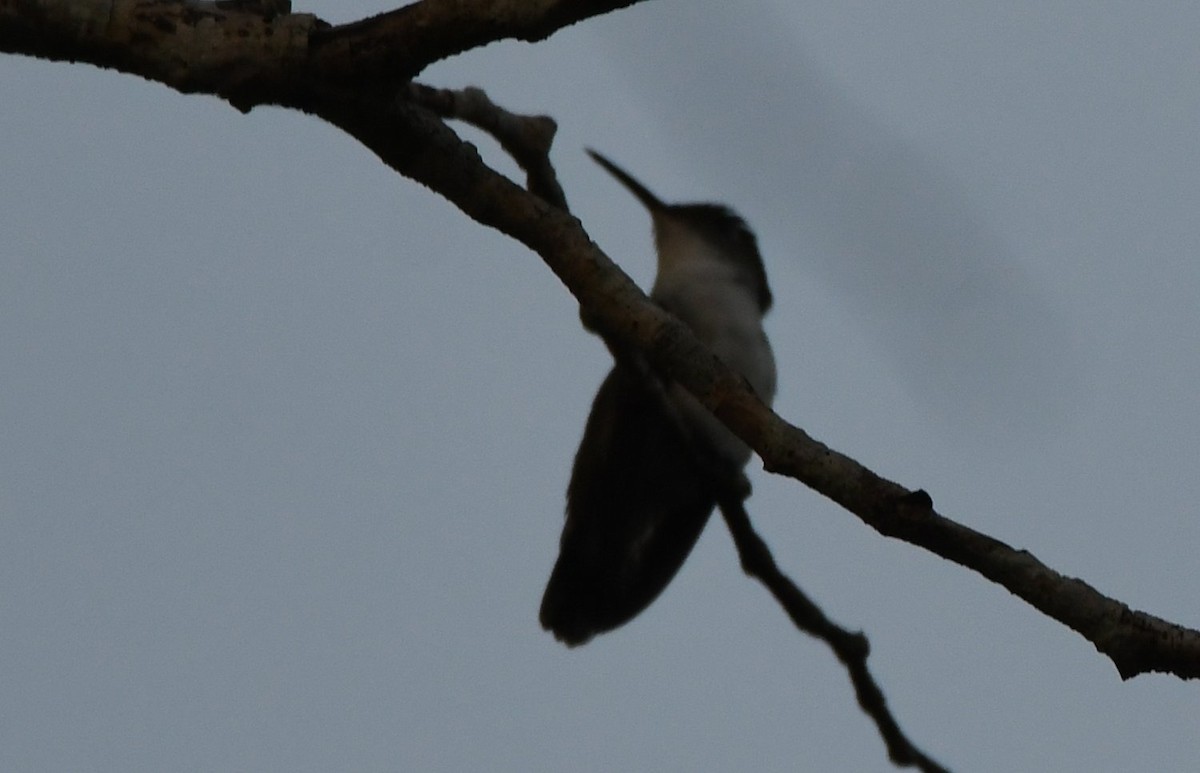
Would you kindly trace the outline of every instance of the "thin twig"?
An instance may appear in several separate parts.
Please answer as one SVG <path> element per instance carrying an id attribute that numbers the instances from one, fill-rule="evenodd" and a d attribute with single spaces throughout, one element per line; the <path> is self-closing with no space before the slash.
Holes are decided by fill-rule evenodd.
<path id="1" fill-rule="evenodd" d="M 409 84 L 408 95 L 413 102 L 424 106 L 443 117 L 461 120 L 491 135 L 525 172 L 527 189 L 547 202 L 569 212 L 566 199 L 549 156 L 558 124 L 550 117 L 543 115 L 525 115 L 513 113 L 494 103 L 481 88 L 473 87 L 458 89 L 441 89 L 414 82 Z"/>
<path id="2" fill-rule="evenodd" d="M 860 706 L 875 723 L 888 751 L 889 759 L 898 766 L 912 766 L 929 773 L 945 773 L 946 769 L 919 749 L 906 737 L 888 708 L 885 696 L 870 673 L 867 664 L 870 647 L 865 634 L 845 630 L 830 620 L 816 604 L 789 578 L 779 569 L 767 545 L 754 529 L 740 499 L 735 497 L 721 497 L 720 509 L 734 541 L 742 567 L 747 575 L 760 581 L 776 599 L 799 630 L 827 643 L 848 671 Z"/>

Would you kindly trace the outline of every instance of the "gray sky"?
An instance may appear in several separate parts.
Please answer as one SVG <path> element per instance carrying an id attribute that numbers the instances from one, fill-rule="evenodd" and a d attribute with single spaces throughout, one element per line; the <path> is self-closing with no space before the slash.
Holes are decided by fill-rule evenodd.
<path id="1" fill-rule="evenodd" d="M 716 521 L 668 592 L 634 623 L 572 652 L 537 627 L 537 602 L 555 556 L 567 474 L 592 394 L 609 363 L 602 345 L 579 329 L 574 302 L 539 259 L 388 170 L 347 137 L 311 118 L 275 109 L 241 115 L 224 104 L 92 68 L 0 58 L 0 418 L 0 768 L 7 770 L 889 770 L 880 741 L 854 703 L 844 672 L 822 646 L 795 634 L 767 595 L 740 574 L 729 538 Z M 644 284 L 652 275 L 648 218 L 580 150 L 599 147 L 668 200 L 720 200 L 735 206 L 758 232 L 777 302 L 767 324 L 780 360 L 779 411 L 826 442 L 906 485 L 928 489 L 941 512 L 1011 543 L 1137 607 L 1191 626 L 1200 624 L 1196 592 L 1200 346 L 1199 6 L 1090 2 L 761 4 L 754 14 L 662 1 L 574 27 L 539 45 L 497 45 L 431 69 L 431 83 L 481 86 L 512 109 L 551 114 L 561 123 L 555 157 L 574 208 L 602 246 Z M 905 730 L 934 757 L 959 770 L 1191 771 L 1200 752 L 1197 686 L 1158 676 L 1124 683 L 1088 643 L 972 573 L 875 534 L 814 493 L 756 470 L 752 513 L 785 568 L 839 621 L 872 637 L 872 666 Z M 378 0 L 307 6 L 336 22 L 391 7 Z"/>

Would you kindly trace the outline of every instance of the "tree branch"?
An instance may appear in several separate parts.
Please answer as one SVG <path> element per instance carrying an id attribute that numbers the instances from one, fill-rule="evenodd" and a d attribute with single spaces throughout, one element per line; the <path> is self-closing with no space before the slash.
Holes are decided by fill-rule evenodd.
<path id="1" fill-rule="evenodd" d="M 698 466 L 717 494 L 720 509 L 733 538 L 744 571 L 767 587 L 799 630 L 827 643 L 849 672 L 860 707 L 874 721 L 895 765 L 914 766 L 928 773 L 945 773 L 945 769 L 909 740 L 889 710 L 886 699 L 867 667 L 870 644 L 863 633 L 852 633 L 834 624 L 812 600 L 778 567 L 766 543 L 754 529 L 743 505 L 750 485 L 740 473 L 731 481 L 725 466 L 705 457 L 691 438 L 685 422 L 669 400 L 663 384 L 636 350 L 623 349 L 620 345 L 606 340 L 613 354 L 630 373 L 637 373 L 685 442 L 681 445 L 692 452 L 692 463 Z M 570 211 L 548 157 L 556 125 L 547 116 L 519 116 L 496 105 L 479 89 L 469 88 L 459 91 L 413 86 L 412 98 L 440 115 L 468 122 L 494 136 L 529 174 L 528 189 L 564 211 Z"/>
<path id="2" fill-rule="evenodd" d="M 436 89 L 413 82 L 410 86 L 410 99 L 443 117 L 456 119 L 470 124 L 490 134 L 527 174 L 526 188 L 535 195 L 565 211 L 569 211 L 565 195 L 557 180 L 556 172 L 550 161 L 549 153 L 557 128 L 556 122 L 548 116 L 526 116 L 512 113 L 497 105 L 479 88 L 470 87 L 460 90 Z"/>
<path id="3" fill-rule="evenodd" d="M 641 2 L 637 0 L 427 0 L 346 25 L 332 26 L 310 14 L 277 13 L 275 7 L 262 11 L 250 2 L 198 0 L 6 0 L 0 3 L 0 51 L 56 60 L 81 61 L 158 81 L 185 93 L 202 92 L 220 95 L 244 111 L 262 103 L 301 107 L 304 95 L 315 90 L 350 87 L 360 92 L 386 90 L 411 80 L 432 62 L 502 39 L 540 40 L 576 22 Z"/>
<path id="4" fill-rule="evenodd" d="M 778 601 L 798 629 L 827 643 L 849 672 L 859 705 L 874 722 L 888 750 L 889 757 L 896 765 L 913 766 L 928 773 L 944 773 L 945 769 L 917 747 L 906 737 L 888 708 L 885 696 L 874 680 L 867 666 L 870 645 L 865 635 L 848 631 L 829 620 L 818 606 L 792 581 L 778 567 L 767 545 L 753 527 L 740 501 L 723 499 L 720 506 L 724 518 L 736 545 L 743 570 L 748 575 L 760 581 Z"/>
<path id="5" fill-rule="evenodd" d="M 258 104 L 284 105 L 311 112 L 340 127 L 372 149 L 387 165 L 440 193 L 472 218 L 514 237 L 538 253 L 577 298 L 593 323 L 621 345 L 640 350 L 659 372 L 685 386 L 761 456 L 768 470 L 793 477 L 849 510 L 880 533 L 905 540 L 980 573 L 1084 636 L 1113 661 L 1123 679 L 1152 670 L 1200 678 L 1200 632 L 1139 612 L 1045 566 L 1033 556 L 936 514 L 928 496 L 883 478 L 782 420 L 755 397 L 742 378 L 725 366 L 680 323 L 660 310 L 593 244 L 577 220 L 486 167 L 472 146 L 461 141 L 436 115 L 409 99 L 403 78 L 439 56 L 505 37 L 520 37 L 519 24 L 531 23 L 527 38 L 538 39 L 559 26 L 629 3 L 540 2 L 523 13 L 504 2 L 427 1 L 375 19 L 334 29 L 314 17 L 299 14 L 268 17 L 208 4 L 139 0 L 88 3 L 81 0 L 8 0 L 0 3 L 0 50 L 112 67 L 184 90 L 218 94 L 245 111 Z M 455 28 L 469 10 L 486 15 L 493 7 L 498 13 L 493 27 L 484 22 Z M 424 34 L 444 42 L 417 52 L 404 43 Z M 348 72 L 373 76 L 347 80 Z"/>
<path id="6" fill-rule="evenodd" d="M 700 344 L 685 326 L 650 302 L 635 284 L 592 243 L 574 218 L 528 193 L 481 164 L 476 152 L 436 119 L 409 105 L 398 110 L 394 118 L 407 127 L 397 135 L 377 136 L 366 123 L 339 123 L 398 171 L 433 188 L 473 218 L 517 238 L 540 255 L 587 310 L 590 318 L 621 346 L 640 350 L 660 373 L 686 387 L 762 457 L 767 470 L 795 478 L 846 508 L 880 533 L 912 543 L 973 570 L 1003 586 L 1049 616 L 1079 632 L 1113 661 L 1123 679 L 1155 670 L 1187 678 L 1200 678 L 1200 633 L 1132 609 L 1080 581 L 1055 572 L 1033 556 L 937 514 L 927 493 L 909 490 L 878 475 L 784 421 L 758 400 L 745 381 Z M 415 156 L 405 149 L 419 144 L 423 151 Z"/>
<path id="7" fill-rule="evenodd" d="M 376 74 L 402 80 L 412 79 L 429 64 L 486 44 L 505 39 L 514 39 L 532 42 L 543 40 L 558 30 L 582 20 L 636 4 L 643 0 L 423 0 L 402 8 L 360 21 L 329 29 L 320 35 L 317 43 L 337 49 L 330 65 L 344 62 L 349 65 L 342 74 L 356 79 Z"/>

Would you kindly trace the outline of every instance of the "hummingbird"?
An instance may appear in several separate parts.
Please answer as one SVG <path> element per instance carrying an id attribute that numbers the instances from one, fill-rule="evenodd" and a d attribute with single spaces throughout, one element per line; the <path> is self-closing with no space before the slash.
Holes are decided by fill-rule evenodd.
<path id="1" fill-rule="evenodd" d="M 656 599 L 682 566 L 709 520 L 722 485 L 742 476 L 752 451 L 682 387 L 618 360 L 599 387 L 577 451 L 567 491 L 566 515 L 558 556 L 542 599 L 539 623 L 568 647 L 578 646 L 633 619 Z M 650 213 L 657 255 L 657 272 L 649 298 L 683 322 L 728 365 L 742 374 L 765 403 L 773 400 L 776 384 L 775 360 L 761 322 L 773 301 L 755 236 L 741 218 L 730 208 L 712 203 L 667 204 L 609 159 L 589 148 L 588 154 L 635 196 Z"/>

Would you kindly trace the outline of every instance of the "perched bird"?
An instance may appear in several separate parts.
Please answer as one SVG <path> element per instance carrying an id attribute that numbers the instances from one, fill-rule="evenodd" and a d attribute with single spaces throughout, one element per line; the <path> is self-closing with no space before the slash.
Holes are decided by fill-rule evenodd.
<path id="1" fill-rule="evenodd" d="M 598 390 L 577 452 L 567 493 L 566 517 L 558 557 L 545 591 L 540 610 L 540 624 L 568 646 L 577 646 L 634 618 L 660 594 L 687 558 L 715 507 L 720 480 L 736 480 L 751 451 L 679 384 L 651 382 L 653 376 L 617 362 Z M 605 157 L 589 149 L 590 155 L 638 198 L 651 214 L 657 254 L 657 275 L 649 298 L 689 326 L 723 361 L 746 377 L 761 399 L 770 403 L 775 393 L 776 366 L 761 320 L 773 301 L 755 238 L 742 219 L 728 208 L 710 203 L 668 205 Z"/>

